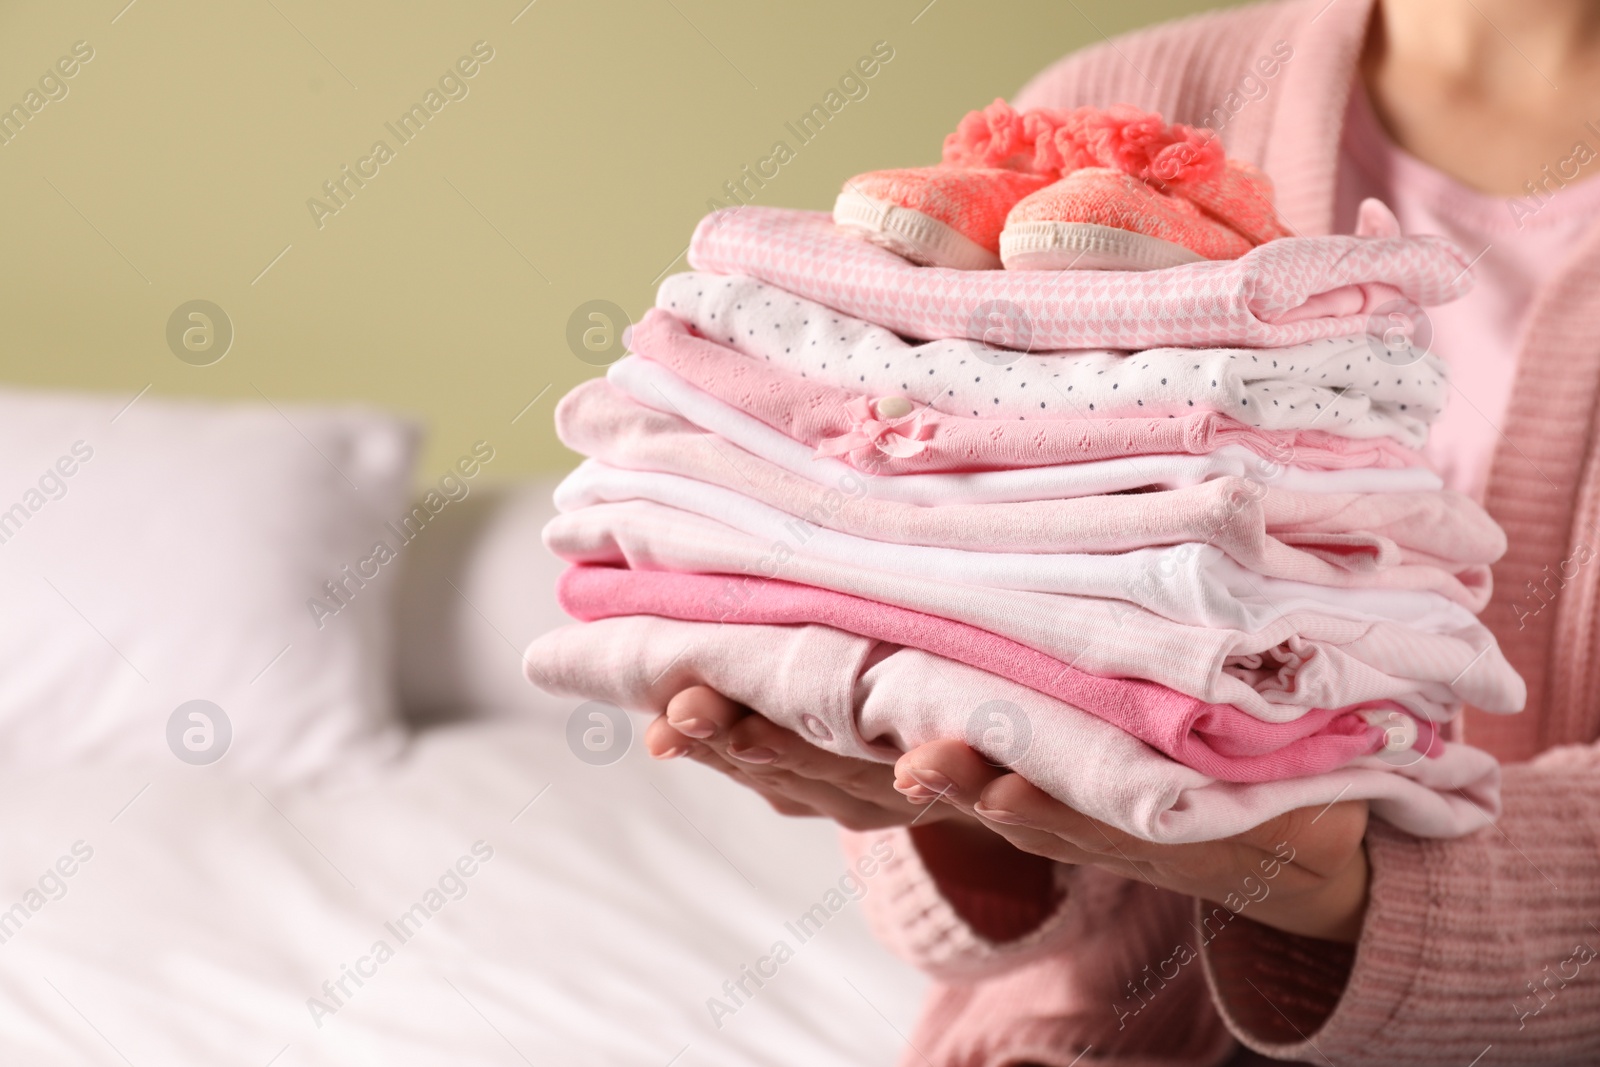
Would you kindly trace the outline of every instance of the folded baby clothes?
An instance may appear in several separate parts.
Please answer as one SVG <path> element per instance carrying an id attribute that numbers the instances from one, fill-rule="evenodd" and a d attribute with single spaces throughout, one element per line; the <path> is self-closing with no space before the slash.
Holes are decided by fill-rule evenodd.
<path id="1" fill-rule="evenodd" d="M 1123 420 L 1085 411 L 1082 417 L 1062 402 L 1054 418 L 1040 419 L 1034 410 L 1010 418 L 975 418 L 960 411 L 925 410 L 917 425 L 929 430 L 914 436 L 899 426 L 895 437 L 926 443 L 921 453 L 882 437 L 872 469 L 883 474 L 905 474 L 914 470 L 993 470 L 1155 453 L 1201 453 L 1235 442 L 1267 458 L 1315 469 L 1422 466 L 1417 452 L 1387 437 L 1352 438 L 1322 430 L 1260 430 L 1214 412 L 1205 403 L 1157 418 L 1146 412 Z M 837 443 L 863 429 L 853 409 L 862 402 L 872 403 L 869 413 L 882 418 L 877 403 L 900 393 L 867 395 L 863 370 L 840 387 L 817 379 L 822 367 L 784 370 L 767 357 L 754 358 L 737 348 L 701 336 L 661 309 L 651 309 L 628 336 L 632 350 L 800 442 L 843 456 L 854 456 Z M 1007 361 L 996 366 L 1016 366 L 1022 355 L 973 347 Z M 901 469 L 882 465 L 891 459 L 919 460 Z"/>
<path id="2" fill-rule="evenodd" d="M 612 364 L 605 378 L 642 405 L 676 414 L 702 429 L 800 474 L 847 465 L 900 485 L 938 485 L 938 476 L 990 474 L 1018 482 L 1037 469 L 1053 470 L 1052 478 L 1082 478 L 1094 464 L 1121 464 L 1131 470 L 1156 458 L 1204 459 L 1222 452 L 1238 475 L 1312 493 L 1379 493 L 1438 490 L 1444 483 L 1411 452 L 1387 436 L 1361 441 L 1312 430 L 1253 430 L 1210 411 L 1178 419 L 1057 419 L 1029 422 L 954 417 L 895 397 L 865 398 L 787 374 L 684 333 L 682 338 L 723 354 L 757 376 L 778 376 L 803 385 L 810 395 L 794 399 L 761 387 L 742 387 L 739 371 L 704 375 L 707 389 L 687 381 L 661 362 L 632 355 Z M 896 404 L 908 414 L 882 416 Z M 1027 462 L 1012 462 L 1019 450 L 1027 450 Z M 647 350 L 635 333 L 637 350 Z"/>
<path id="3" fill-rule="evenodd" d="M 1393 700 L 1420 717 L 1444 722 L 1464 700 L 1486 711 L 1519 711 L 1525 698 L 1524 685 L 1481 624 L 1449 634 L 1431 634 L 1389 621 L 1342 619 L 1325 611 L 1285 611 L 1257 631 L 1185 626 L 1123 600 L 987 588 L 938 576 L 913 580 L 858 563 L 828 560 L 805 552 L 805 525 L 777 540 L 753 536 L 697 515 L 645 501 L 587 506 L 553 518 L 544 531 L 545 546 L 568 562 L 727 575 L 730 601 L 737 603 L 741 581 L 756 577 L 776 577 L 959 621 L 1014 640 L 1098 676 L 1148 679 L 1211 703 L 1232 704 L 1259 718 L 1280 721 L 1299 717 L 1310 709 Z"/>
<path id="4" fill-rule="evenodd" d="M 667 277 L 658 290 L 657 305 L 705 337 L 790 372 L 837 387 L 878 396 L 898 394 L 945 413 L 973 417 L 1036 420 L 1180 415 L 1207 409 L 1264 430 L 1319 429 L 1355 438 L 1392 437 L 1412 448 L 1420 447 L 1448 392 L 1448 376 L 1439 357 L 1407 351 L 1389 353 L 1360 332 L 1275 348 L 1151 348 L 1133 352 L 1106 350 L 1057 352 L 1035 346 L 1025 355 L 959 338 L 911 344 L 881 326 L 791 295 L 754 279 L 689 273 Z"/>
<path id="5" fill-rule="evenodd" d="M 660 713 L 674 694 L 694 685 L 708 685 L 829 751 L 886 763 L 919 744 L 946 738 L 965 739 L 994 763 L 1007 765 L 1050 794 L 1093 818 L 1150 841 L 1177 843 L 1227 838 L 1296 808 L 1320 808 L 1338 800 L 1369 800 L 1373 815 L 1420 837 L 1455 837 L 1489 824 L 1499 812 L 1499 771 L 1494 759 L 1474 748 L 1447 742 L 1438 758 L 1414 758 L 1398 766 L 1380 756 L 1361 757 L 1338 771 L 1257 784 L 1221 783 L 1178 763 L 1109 723 L 1064 702 L 993 674 L 916 649 L 897 647 L 822 626 L 718 625 L 634 615 L 557 629 L 535 640 L 523 658 L 529 679 L 548 692 L 609 701 L 627 708 Z"/>
<path id="6" fill-rule="evenodd" d="M 1492 822 L 1498 809 L 1498 767 L 1488 755 L 1456 742 L 1464 703 L 1492 713 L 1520 711 L 1527 691 L 1477 617 L 1506 537 L 1476 503 L 1446 490 L 1418 453 L 1451 388 L 1442 362 L 1392 327 L 1471 286 L 1465 255 L 1441 238 L 1404 238 L 1380 205 L 1366 205 L 1359 236 L 1298 239 L 1265 234 L 1237 258 L 1137 272 L 925 269 L 843 233 L 816 213 L 749 208 L 713 214 L 695 231 L 688 272 L 665 280 L 653 307 L 623 339 L 633 355 L 571 392 L 556 409 L 560 439 L 589 458 L 559 488 L 544 544 L 572 566 L 559 584 L 562 606 L 585 623 L 541 637 L 527 652 L 528 677 L 549 690 L 656 712 L 685 687 L 704 683 L 833 752 L 886 761 L 928 740 L 959 739 L 1088 815 L 1155 841 L 1223 839 L 1293 809 L 1366 799 L 1374 816 L 1420 836 L 1457 836 Z"/>
<path id="7" fill-rule="evenodd" d="M 1380 703 L 1352 709 L 1312 709 L 1297 720 L 1270 724 L 1229 705 L 1208 704 L 1147 681 L 1099 678 L 1006 639 L 967 625 L 793 583 L 763 580 L 750 583 L 735 615 L 727 615 L 720 603 L 722 581 L 713 576 L 640 571 L 603 567 L 569 568 L 557 585 L 561 606 L 576 619 L 587 620 L 629 615 L 654 615 L 688 621 L 751 624 L 819 624 L 897 645 L 919 648 L 1028 686 L 1102 718 L 1183 764 L 1224 782 L 1261 782 L 1315 774 L 1345 766 L 1358 757 L 1381 753 L 1398 763 L 1440 754 L 1443 745 L 1429 722 L 1416 720 L 1390 703 Z"/>
<path id="8" fill-rule="evenodd" d="M 1504 552 L 1504 533 L 1473 501 L 1457 493 L 1295 494 L 1246 479 L 1220 478 L 1177 490 L 996 504 L 919 507 L 850 494 L 850 484 L 825 488 L 707 436 L 682 419 L 639 406 L 602 382 L 576 389 L 557 406 L 557 433 L 569 447 L 618 467 L 672 473 L 733 490 L 783 512 L 838 531 L 901 544 L 961 548 L 984 552 L 1120 552 L 1144 547 L 1198 542 L 1216 545 L 1247 568 L 1266 576 L 1333 586 L 1423 589 L 1438 591 L 1478 611 L 1488 597 L 1488 565 Z"/>
<path id="9" fill-rule="evenodd" d="M 647 501 L 704 517 L 768 543 L 796 540 L 799 551 L 817 559 L 866 567 L 911 579 L 939 578 L 984 588 L 1066 594 L 1129 601 L 1173 621 L 1199 626 L 1257 631 L 1289 611 L 1322 612 L 1343 618 L 1396 621 L 1431 633 L 1449 633 L 1478 626 L 1473 612 L 1436 592 L 1380 588 L 1341 588 L 1267 577 L 1239 565 L 1214 546 L 1194 543 L 1116 553 L 988 552 L 880 542 L 835 531 L 762 504 L 725 488 L 668 474 L 620 469 L 591 460 L 581 465 L 555 490 L 557 508 L 568 512 L 603 503 Z"/>
<path id="10" fill-rule="evenodd" d="M 1443 487 L 1438 475 L 1424 467 L 1356 467 L 1345 469 L 1308 469 L 1271 460 L 1239 444 L 1225 444 L 1203 453 L 1158 453 L 1009 469 L 951 472 L 888 474 L 822 454 L 683 380 L 661 365 L 633 355 L 610 366 L 606 381 L 640 405 L 678 417 L 710 436 L 820 485 L 835 486 L 853 475 L 869 498 L 922 506 L 1001 503 L 1180 488 L 1221 477 L 1246 478 L 1303 493 L 1430 492 Z"/>
<path id="11" fill-rule="evenodd" d="M 1366 333 L 1372 312 L 1398 299 L 1427 307 L 1456 299 L 1471 287 L 1468 257 L 1451 243 L 1439 237 L 1319 237 L 1272 240 L 1235 260 L 1189 264 L 1158 271 L 970 271 L 920 267 L 836 228 L 826 213 L 742 206 L 713 213 L 699 223 L 688 250 L 689 263 L 698 271 L 751 277 L 906 336 L 924 339 L 960 338 L 983 340 L 999 314 L 1003 329 L 1022 343 L 1008 346 L 1039 351 L 1089 347 L 1144 348 L 1161 345 L 1207 346 L 1237 344 L 1266 347 Z"/>

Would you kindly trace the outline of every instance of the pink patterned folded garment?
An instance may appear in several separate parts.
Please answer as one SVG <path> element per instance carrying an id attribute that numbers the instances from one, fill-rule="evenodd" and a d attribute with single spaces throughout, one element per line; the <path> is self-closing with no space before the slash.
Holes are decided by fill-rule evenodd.
<path id="1" fill-rule="evenodd" d="M 689 621 L 734 624 L 820 624 L 898 646 L 919 648 L 1008 679 L 1054 697 L 1108 721 L 1188 767 L 1224 782 L 1265 782 L 1322 773 L 1379 752 L 1398 763 L 1412 762 L 1443 750 L 1431 723 L 1418 720 L 1385 701 L 1344 709 L 1313 709 L 1291 722 L 1268 723 L 1229 705 L 1208 704 L 1149 681 L 1096 677 L 1018 643 L 965 624 L 822 589 L 782 581 L 758 580 L 746 586 L 747 596 L 730 615 L 724 606 L 725 580 L 717 576 L 579 566 L 563 573 L 556 590 L 563 609 L 581 621 L 628 615 L 653 615 Z"/>
<path id="2" fill-rule="evenodd" d="M 982 418 L 938 412 L 919 419 L 916 449 L 880 447 L 899 443 L 882 439 L 883 435 L 911 436 L 902 425 L 835 453 L 840 459 L 871 474 L 893 474 L 1006 470 L 1158 454 L 1207 454 L 1230 444 L 1245 447 L 1268 463 L 1317 470 L 1414 467 L 1422 464 L 1421 454 L 1388 436 L 1354 439 L 1318 429 L 1263 431 L 1211 410 L 1170 417 L 1015 419 Z M 669 313 L 654 308 L 634 327 L 629 341 L 633 352 L 666 367 L 696 387 L 815 450 L 826 441 L 844 441 L 864 430 L 855 408 L 862 399 L 881 400 L 790 373 L 727 346 L 694 334 Z"/>
<path id="3" fill-rule="evenodd" d="M 1269 347 L 1372 331 L 1369 316 L 1388 304 L 1437 305 L 1460 297 L 1472 286 L 1466 257 L 1444 238 L 1332 236 L 1273 240 L 1234 260 L 1201 262 L 1150 272 L 957 270 L 921 267 L 836 228 L 826 213 L 743 206 L 712 213 L 698 224 L 687 255 L 696 270 L 749 276 L 916 339 L 995 339 L 1006 347 L 1042 350 L 1094 347 L 1212 346 L 1234 344 Z"/>
<path id="4" fill-rule="evenodd" d="M 655 303 L 700 335 L 794 375 L 865 395 L 900 395 L 943 414 L 1024 421 L 1181 416 L 1210 409 L 1262 430 L 1315 429 L 1354 438 L 1392 437 L 1413 449 L 1424 446 L 1429 425 L 1440 415 L 1449 392 L 1448 369 L 1439 357 L 1398 343 L 1395 351 L 1375 347 L 1373 339 L 1362 332 L 1280 347 L 1174 347 L 1022 352 L 957 338 L 911 343 L 883 326 L 798 297 L 752 278 L 687 272 L 664 279 Z"/>
<path id="5" fill-rule="evenodd" d="M 1339 469 L 1312 469 L 1285 461 L 1297 458 L 1290 452 L 1272 460 L 1233 443 L 1200 453 L 1159 453 L 1007 469 L 884 474 L 825 455 L 688 382 L 662 364 L 633 354 L 610 365 L 605 380 L 642 406 L 677 416 L 729 444 L 817 484 L 833 486 L 846 479 L 864 484 L 867 496 L 922 506 L 1000 503 L 1179 488 L 1230 475 L 1310 493 L 1419 492 L 1444 488 L 1442 477 L 1425 466 L 1358 466 Z M 895 418 L 888 441 L 908 442 L 911 429 Z M 868 449 L 880 454 L 885 442 L 879 438 Z"/>

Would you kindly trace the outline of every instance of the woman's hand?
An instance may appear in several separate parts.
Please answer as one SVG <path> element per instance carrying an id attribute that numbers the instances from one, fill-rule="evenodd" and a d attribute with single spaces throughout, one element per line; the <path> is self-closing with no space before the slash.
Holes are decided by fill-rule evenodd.
<path id="1" fill-rule="evenodd" d="M 914 802 L 965 811 L 1021 850 L 1063 863 L 1095 866 L 1175 892 L 1213 901 L 1273 928 L 1310 937 L 1351 943 L 1359 938 L 1367 901 L 1368 865 L 1363 841 L 1368 815 L 1366 802 L 1347 802 L 1289 812 L 1232 839 L 1183 845 L 1155 845 L 1093 820 L 1058 801 L 1011 771 L 993 766 L 961 741 L 938 741 L 913 749 L 895 764 L 896 787 Z"/>
<path id="2" fill-rule="evenodd" d="M 959 807 L 910 799 L 895 788 L 895 770 L 890 765 L 840 756 L 821 749 L 708 688 L 698 687 L 678 693 L 644 734 L 647 751 L 657 759 L 688 757 L 717 770 L 759 793 L 781 815 L 825 817 L 851 830 L 872 830 L 895 826 L 909 826 L 923 864 L 981 935 L 998 942 L 1019 938 L 1042 922 L 1057 904 L 1050 861 L 1020 850 Z M 967 914 L 958 901 L 975 897 L 1017 897 L 1007 909 Z"/>
<path id="3" fill-rule="evenodd" d="M 782 815 L 826 817 L 854 831 L 915 824 L 920 846 L 938 844 L 938 864 L 950 878 L 1024 878 L 1030 856 L 1073 865 L 1088 864 L 1171 891 L 1216 902 L 1268 926 L 1306 936 L 1350 942 L 1358 938 L 1366 906 L 1368 867 L 1363 843 L 1367 814 L 1365 802 L 1348 802 L 1290 812 L 1229 840 L 1183 845 L 1155 845 L 1098 822 L 1057 801 L 1016 774 L 991 765 L 961 741 L 939 741 L 918 747 L 890 766 L 831 754 L 709 689 L 700 686 L 677 694 L 645 733 L 646 748 L 655 759 L 688 757 L 724 773 L 760 794 Z"/>
<path id="4" fill-rule="evenodd" d="M 697 686 L 674 695 L 664 714 L 652 722 L 644 734 L 646 749 L 657 760 L 686 756 L 726 774 L 760 794 L 782 815 L 827 817 L 851 830 L 867 830 L 899 825 L 962 821 L 977 829 L 978 821 L 954 806 L 918 804 L 895 789 L 895 772 L 889 765 L 835 755 L 819 748 L 710 689 Z"/>

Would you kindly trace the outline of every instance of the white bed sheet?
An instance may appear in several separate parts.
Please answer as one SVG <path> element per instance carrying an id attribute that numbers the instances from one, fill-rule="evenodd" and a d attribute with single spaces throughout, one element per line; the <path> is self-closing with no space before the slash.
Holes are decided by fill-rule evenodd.
<path id="1" fill-rule="evenodd" d="M 529 702 L 515 719 L 450 726 L 422 733 L 401 762 L 335 792 L 262 790 L 215 767 L 167 766 L 0 781 L 8 840 L 0 855 L 0 913 L 80 840 L 94 853 L 0 948 L 0 1063 L 59 1065 L 504 1065 L 859 1065 L 892 1063 L 904 1050 L 923 980 L 872 942 L 854 903 L 803 944 L 784 925 L 818 902 L 843 869 L 833 830 L 821 821 L 779 820 L 755 797 L 697 766 L 656 766 L 637 747 L 608 768 L 584 765 L 565 748 L 563 709 Z M 480 839 L 494 848 L 459 900 L 450 900 L 403 945 L 386 927 Z M 714 1025 L 706 1001 L 781 938 L 796 954 L 739 1010 Z M 314 1025 L 307 1001 L 382 938 L 396 952 L 320 1026 Z"/>

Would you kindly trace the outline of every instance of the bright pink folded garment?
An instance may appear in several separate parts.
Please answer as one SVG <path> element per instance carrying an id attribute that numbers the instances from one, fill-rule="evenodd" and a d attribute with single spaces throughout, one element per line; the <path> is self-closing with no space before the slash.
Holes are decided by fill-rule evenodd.
<path id="1" fill-rule="evenodd" d="M 836 228 L 826 213 L 744 206 L 710 214 L 697 226 L 687 256 L 697 270 L 747 275 L 910 337 L 989 339 L 998 326 L 1008 347 L 1042 350 L 1094 347 L 1214 346 L 1223 345 L 1278 346 L 1372 331 L 1371 313 L 1392 300 L 1432 306 L 1455 299 L 1471 289 L 1470 266 L 1462 252 L 1444 238 L 1331 236 L 1272 240 L 1235 260 L 1201 262 L 1148 272 L 956 270 L 918 266 Z"/>
<path id="2" fill-rule="evenodd" d="M 653 615 L 689 621 L 740 624 L 819 624 L 900 646 L 914 647 L 996 674 L 1081 708 L 1115 725 L 1181 763 L 1220 781 L 1266 782 L 1330 771 L 1385 748 L 1386 729 L 1369 723 L 1359 711 L 1394 712 L 1388 726 L 1404 759 L 1419 759 L 1440 747 L 1431 724 L 1412 718 L 1392 703 L 1377 702 L 1346 709 L 1312 709 L 1295 721 L 1268 723 L 1228 705 L 1208 704 L 1149 681 L 1095 677 L 1011 640 L 964 624 L 813 587 L 765 579 L 748 583 L 749 596 L 730 613 L 725 602 L 726 580 L 719 576 L 578 566 L 563 573 L 556 590 L 563 609 L 581 621 L 628 615 Z M 1416 744 L 1399 741 L 1415 728 Z"/>
<path id="3" fill-rule="evenodd" d="M 893 646 L 820 625 L 722 625 L 631 615 L 562 627 L 534 639 L 523 656 L 526 676 L 545 691 L 660 714 L 674 695 L 691 686 L 707 685 L 828 751 L 855 759 L 891 763 L 902 753 L 934 740 L 961 739 L 995 765 L 1004 765 L 1079 812 L 1150 841 L 1179 843 L 1228 838 L 1298 808 L 1320 809 L 1338 800 L 1366 800 L 1374 817 L 1420 837 L 1456 837 L 1488 826 L 1500 812 L 1499 767 L 1490 755 L 1446 740 L 1441 756 L 1398 765 L 1372 755 L 1325 774 L 1253 784 L 1219 782 L 1169 758 L 1117 727 L 1070 704 L 988 672 L 914 648 Z"/>
<path id="4" fill-rule="evenodd" d="M 1102 677 L 1142 677 L 1211 703 L 1233 704 L 1263 720 L 1297 719 L 1308 708 L 1351 706 L 1369 701 L 1394 700 L 1421 717 L 1439 721 L 1451 718 L 1463 700 L 1484 711 L 1515 712 L 1526 702 L 1526 687 L 1481 624 L 1452 634 L 1429 633 L 1384 620 L 1357 620 L 1287 605 L 1267 626 L 1255 630 L 1178 624 L 1136 604 L 1101 597 L 1014 591 L 936 577 L 910 578 L 859 564 L 814 556 L 795 536 L 778 539 L 752 536 L 691 513 L 643 501 L 590 506 L 554 517 L 542 532 L 546 547 L 566 561 L 681 572 L 727 574 L 729 595 L 737 598 L 740 585 L 758 576 L 778 577 L 960 621 L 1007 637 Z"/>
<path id="5" fill-rule="evenodd" d="M 620 468 L 676 474 L 726 488 L 811 523 L 875 541 L 996 552 L 1049 553 L 1117 553 L 1151 546 L 1202 543 L 1214 545 L 1247 569 L 1272 577 L 1327 586 L 1434 590 L 1477 612 L 1488 599 L 1489 565 L 1505 551 L 1504 533 L 1476 503 L 1458 493 L 1310 494 L 1274 489 L 1253 480 L 1227 477 L 1171 491 L 976 505 L 917 506 L 879 500 L 821 486 L 713 438 L 679 417 L 642 406 L 602 379 L 581 383 L 556 407 L 559 438 L 572 449 Z"/>
<path id="6" fill-rule="evenodd" d="M 1275 463 L 1317 470 L 1421 465 L 1421 454 L 1388 437 L 1356 439 L 1315 430 L 1258 430 L 1211 410 L 1175 417 L 1149 418 L 1002 420 L 927 411 L 896 420 L 878 420 L 863 396 L 788 373 L 722 344 L 697 336 L 669 313 L 653 308 L 631 331 L 630 346 L 635 353 L 665 366 L 690 383 L 813 449 L 834 441 L 830 453 L 864 471 L 881 475 L 1016 469 L 1153 454 L 1208 454 L 1226 445 L 1240 445 Z"/>

